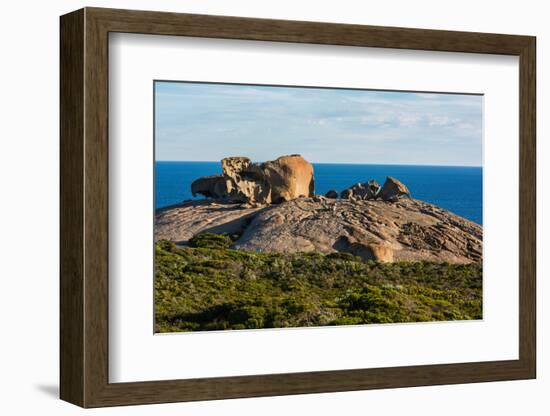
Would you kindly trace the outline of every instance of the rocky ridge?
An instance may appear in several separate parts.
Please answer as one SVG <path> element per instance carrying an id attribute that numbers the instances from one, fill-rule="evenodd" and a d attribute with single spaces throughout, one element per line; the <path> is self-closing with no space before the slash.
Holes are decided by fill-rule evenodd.
<path id="1" fill-rule="evenodd" d="M 295 199 L 278 204 L 254 207 L 248 204 L 224 203 L 209 200 L 191 201 L 158 211 L 155 220 L 155 240 L 167 239 L 185 245 L 193 235 L 205 232 L 226 233 L 234 237 L 233 249 L 256 252 L 308 252 L 315 251 L 327 254 L 337 252 L 351 253 L 364 259 L 384 262 L 405 261 L 427 261 L 457 263 L 479 262 L 482 258 L 482 230 L 481 226 L 434 205 L 410 198 L 400 199 L 393 203 L 381 200 L 330 199 L 318 196 Z"/>
<path id="2" fill-rule="evenodd" d="M 330 190 L 325 197 L 314 194 L 314 177 L 313 166 L 299 155 L 289 155 L 262 163 L 253 163 L 247 157 L 231 157 L 221 160 L 223 174 L 198 178 L 191 185 L 193 195 L 200 194 L 209 199 L 184 202 L 179 205 L 158 210 L 155 219 L 155 240 L 168 240 L 185 245 L 194 236 L 201 233 L 230 234 L 234 242 L 232 248 L 247 251 L 284 253 L 293 252 L 350 253 L 363 259 L 383 262 L 404 261 L 427 261 L 457 263 L 479 262 L 482 258 L 482 226 L 429 203 L 413 199 L 408 188 L 396 178 L 387 177 L 382 187 L 374 180 L 355 184 L 342 191 Z"/>

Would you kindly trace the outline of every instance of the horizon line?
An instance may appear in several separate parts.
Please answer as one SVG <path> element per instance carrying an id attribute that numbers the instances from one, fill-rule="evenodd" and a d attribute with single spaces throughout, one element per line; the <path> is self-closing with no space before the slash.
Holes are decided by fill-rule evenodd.
<path id="1" fill-rule="evenodd" d="M 414 166 L 437 167 L 463 167 L 480 168 L 484 167 L 481 165 L 459 165 L 437 164 L 429 164 L 407 163 L 366 163 L 354 162 L 350 163 L 344 162 L 317 162 L 307 161 L 312 164 L 343 165 L 364 165 L 387 166 Z M 180 162 L 195 163 L 221 163 L 221 160 L 154 160 L 154 162 L 172 162 L 176 163 Z M 263 161 L 256 161 L 252 160 L 253 163 L 263 163 Z"/>

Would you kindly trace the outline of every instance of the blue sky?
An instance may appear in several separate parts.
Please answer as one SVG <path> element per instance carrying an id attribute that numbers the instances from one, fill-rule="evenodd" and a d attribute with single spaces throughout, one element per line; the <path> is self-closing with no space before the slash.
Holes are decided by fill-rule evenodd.
<path id="1" fill-rule="evenodd" d="M 482 96 L 337 89 L 304 88 L 171 82 L 155 82 L 155 144 L 156 160 L 198 161 L 217 161 L 228 156 L 247 156 L 256 161 L 271 160 L 281 155 L 300 153 L 310 162 L 482 166 Z"/>

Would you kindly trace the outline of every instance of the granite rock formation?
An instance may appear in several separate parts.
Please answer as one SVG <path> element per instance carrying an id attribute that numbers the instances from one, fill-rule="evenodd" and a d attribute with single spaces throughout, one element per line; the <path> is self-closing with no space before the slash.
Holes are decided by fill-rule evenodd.
<path id="1" fill-rule="evenodd" d="M 365 183 L 357 183 L 346 189 L 341 192 L 340 196 L 342 199 L 363 200 L 371 200 L 379 198 L 385 201 L 394 202 L 404 196 L 410 197 L 411 195 L 407 187 L 398 180 L 392 177 L 387 177 L 384 186 L 380 187 L 376 180 L 370 180 Z"/>
<path id="2" fill-rule="evenodd" d="M 427 261 L 457 263 L 479 262 L 482 258 L 482 226 L 431 204 L 410 198 L 397 199 L 392 204 L 382 200 L 337 200 L 317 196 L 290 200 L 280 204 L 252 207 L 248 204 L 220 203 L 211 200 L 193 201 L 177 206 L 158 210 L 155 221 L 155 240 L 165 239 L 184 244 L 194 235 L 204 232 L 226 233 L 234 236 L 233 248 L 246 251 L 287 253 L 316 251 L 323 253 L 344 252 L 353 254 L 364 259 L 384 262 L 401 261 Z"/>
<path id="3" fill-rule="evenodd" d="M 356 184 L 342 191 L 339 200 L 337 190 L 331 190 L 324 196 L 314 194 L 313 166 L 299 155 L 289 155 L 262 163 L 253 163 L 247 157 L 231 157 L 221 160 L 223 174 L 198 178 L 191 186 L 194 195 L 200 194 L 210 199 L 193 201 L 158 210 L 155 219 L 155 240 L 167 239 L 185 245 L 195 235 L 206 232 L 231 235 L 234 242 L 232 248 L 246 251 L 286 253 L 293 252 L 350 253 L 363 259 L 381 262 L 406 261 L 427 261 L 457 263 L 479 262 L 482 258 L 482 226 L 428 203 L 412 199 L 409 189 L 396 178 L 387 177 L 382 187 L 374 180 Z"/>
<path id="4" fill-rule="evenodd" d="M 341 192 L 341 198 L 344 199 L 366 199 L 367 191 L 368 193 L 368 188 L 365 184 L 361 183 L 357 183 Z"/>
<path id="5" fill-rule="evenodd" d="M 385 201 L 394 202 L 403 196 L 411 196 L 410 192 L 404 184 L 398 180 L 392 177 L 388 176 L 384 184 L 376 196 Z"/>
<path id="6" fill-rule="evenodd" d="M 221 161 L 223 174 L 198 178 L 192 183 L 191 188 L 193 195 L 200 194 L 208 198 L 222 201 L 265 205 L 273 203 L 279 203 L 302 197 L 314 196 L 314 185 L 313 166 L 299 155 L 280 156 L 277 160 L 260 163 L 252 163 L 248 157 L 233 157 L 225 158 Z"/>

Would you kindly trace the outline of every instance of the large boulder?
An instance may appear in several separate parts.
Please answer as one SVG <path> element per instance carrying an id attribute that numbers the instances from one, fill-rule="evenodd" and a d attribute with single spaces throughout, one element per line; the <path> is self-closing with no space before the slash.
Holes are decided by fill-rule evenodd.
<path id="1" fill-rule="evenodd" d="M 313 166 L 299 155 L 280 156 L 277 160 L 260 163 L 252 163 L 248 157 L 231 157 L 225 158 L 221 161 L 223 174 L 199 178 L 192 183 L 191 188 L 194 195 L 201 194 L 208 198 L 223 200 L 230 202 L 236 202 L 258 204 L 264 204 L 277 203 L 301 197 L 313 196 L 314 192 Z"/>
<path id="2" fill-rule="evenodd" d="M 385 201 L 395 202 L 403 196 L 411 197 L 410 191 L 408 189 L 403 183 L 396 179 L 392 177 L 388 176 L 382 188 L 379 192 L 377 196 L 378 197 Z"/>
<path id="3" fill-rule="evenodd" d="M 271 203 L 278 203 L 291 200 L 296 198 L 314 196 L 314 181 L 313 166 L 299 155 L 292 155 L 290 156 L 282 156 L 273 161 L 266 162 L 261 165 L 261 169 L 271 190 Z"/>

